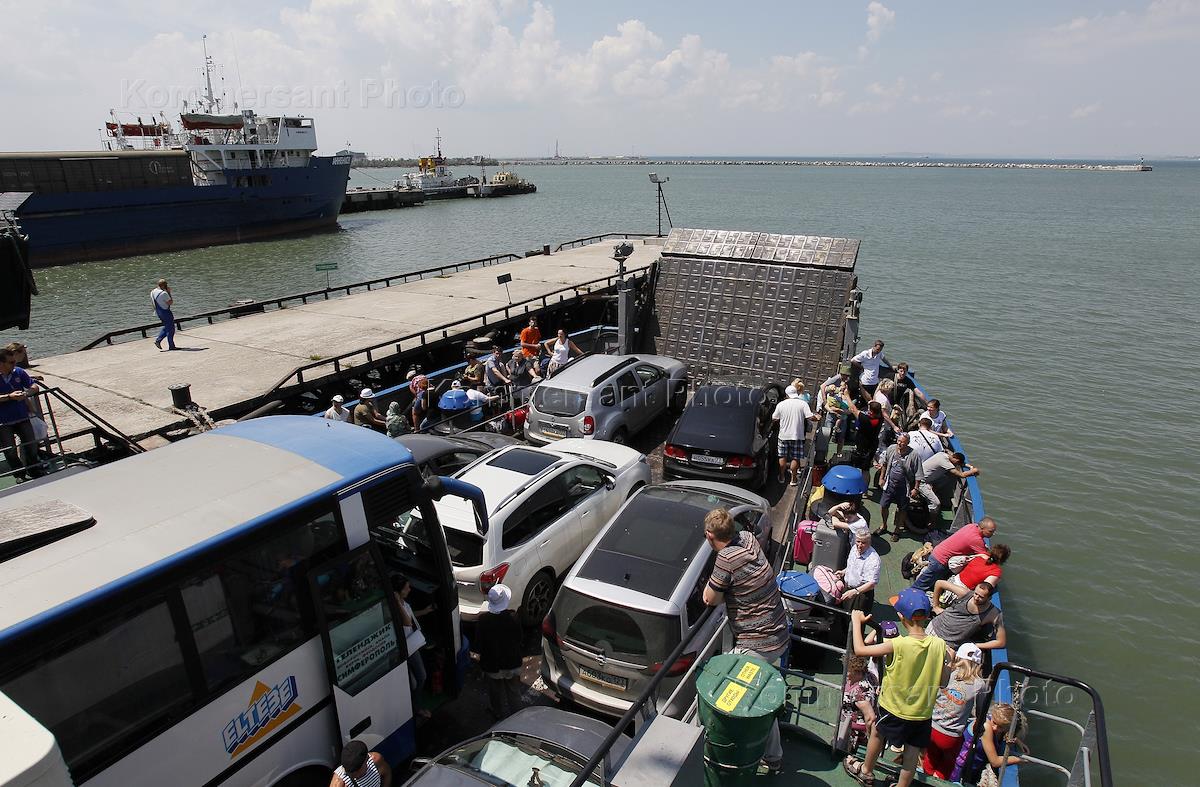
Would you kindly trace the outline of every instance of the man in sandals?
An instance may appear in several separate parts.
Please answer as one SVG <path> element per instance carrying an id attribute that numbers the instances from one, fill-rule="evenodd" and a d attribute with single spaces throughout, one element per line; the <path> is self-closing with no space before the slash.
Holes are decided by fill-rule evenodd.
<path id="1" fill-rule="evenodd" d="M 778 480 L 780 484 L 788 483 L 797 487 L 800 467 L 807 459 L 805 450 L 808 422 L 818 422 L 818 417 L 812 413 L 807 402 L 801 397 L 805 384 L 797 378 L 786 388 L 786 398 L 778 403 L 772 415 L 773 420 L 778 422 L 778 453 L 779 471 Z"/>
<path id="2" fill-rule="evenodd" d="M 926 632 L 925 627 L 931 616 L 931 604 L 924 592 L 909 587 L 891 600 L 906 631 L 905 635 L 875 644 L 865 644 L 862 624 L 871 617 L 858 608 L 851 612 L 854 656 L 887 657 L 879 698 L 879 715 L 870 735 L 865 760 L 861 762 L 849 756 L 843 763 L 847 772 L 861 783 L 870 787 L 875 783 L 873 770 L 885 744 L 903 746 L 902 766 L 896 787 L 906 787 L 912 783 L 919 757 L 929 743 L 934 709 L 939 689 L 945 678 L 946 641 Z"/>

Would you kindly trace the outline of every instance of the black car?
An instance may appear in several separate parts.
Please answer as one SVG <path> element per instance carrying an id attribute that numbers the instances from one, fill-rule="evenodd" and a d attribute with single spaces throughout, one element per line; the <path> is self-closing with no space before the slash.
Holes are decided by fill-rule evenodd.
<path id="1" fill-rule="evenodd" d="M 569 784 L 612 731 L 610 726 L 597 720 L 552 707 L 535 706 L 523 709 L 494 725 L 485 733 L 457 745 L 428 761 L 417 760 L 420 770 L 405 783 L 405 787 L 478 787 L 485 785 Z M 619 736 L 595 775 L 603 777 L 601 783 L 594 778 L 588 782 L 608 784 L 613 775 L 613 764 L 621 761 L 630 739 Z"/>
<path id="2" fill-rule="evenodd" d="M 758 489 L 765 484 L 769 476 L 772 451 L 773 411 L 783 394 L 777 386 L 736 381 L 709 383 L 698 388 L 671 432 L 664 447 L 663 468 L 665 478 L 692 478 L 739 483 Z"/>
<path id="3" fill-rule="evenodd" d="M 517 438 L 486 431 L 474 431 L 450 436 L 441 436 L 425 434 L 414 434 L 402 435 L 394 439 L 413 454 L 414 461 L 426 477 L 451 475 L 483 455 L 493 450 L 521 442 Z"/>

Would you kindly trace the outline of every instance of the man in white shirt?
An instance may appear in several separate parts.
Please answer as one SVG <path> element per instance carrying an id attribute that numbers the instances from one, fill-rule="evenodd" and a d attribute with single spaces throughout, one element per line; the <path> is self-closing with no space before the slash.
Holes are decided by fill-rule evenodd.
<path id="1" fill-rule="evenodd" d="M 332 397 L 331 407 L 324 412 L 323 416 L 325 419 L 350 423 L 351 417 L 351 411 L 343 406 L 344 398 L 340 393 Z"/>
<path id="2" fill-rule="evenodd" d="M 910 444 L 917 453 L 922 464 L 944 450 L 940 435 L 933 431 L 931 420 L 926 416 L 922 416 L 919 421 L 919 430 L 908 433 Z"/>
<path id="3" fill-rule="evenodd" d="M 873 396 L 880 379 L 879 371 L 881 366 L 886 360 L 883 355 L 884 342 L 877 339 L 869 349 L 859 353 L 851 358 L 851 362 L 860 366 L 862 370 L 859 382 L 865 392 L 865 399 Z"/>
<path id="4" fill-rule="evenodd" d="M 807 402 L 802 399 L 800 394 L 804 386 L 802 381 L 796 378 L 786 390 L 787 398 L 779 402 L 772 415 L 773 420 L 779 422 L 778 441 L 779 471 L 778 479 L 781 484 L 788 481 L 784 474 L 790 465 L 790 485 L 796 486 L 798 482 L 798 471 L 804 457 L 805 433 L 807 421 L 817 422 L 817 416 L 813 414 Z"/>
<path id="5" fill-rule="evenodd" d="M 469 382 L 465 386 L 456 379 L 451 385 L 452 389 L 463 389 L 472 408 L 471 419 L 475 423 L 483 420 L 484 410 L 485 406 L 493 402 L 499 401 L 500 396 L 490 396 L 478 390 Z"/>
<path id="6" fill-rule="evenodd" d="M 921 416 L 930 418 L 932 431 L 939 434 L 939 436 L 948 438 L 954 436 L 952 431 L 945 429 L 946 413 L 940 409 L 940 401 L 937 399 L 931 399 L 927 402 L 926 409 L 926 414 Z"/>
<path id="7" fill-rule="evenodd" d="M 881 558 L 872 546 L 870 533 L 856 535 L 854 545 L 849 554 L 846 568 L 836 573 L 842 578 L 846 586 L 840 601 L 846 610 L 859 609 L 870 611 L 874 602 L 874 589 L 879 579 L 881 570 Z"/>

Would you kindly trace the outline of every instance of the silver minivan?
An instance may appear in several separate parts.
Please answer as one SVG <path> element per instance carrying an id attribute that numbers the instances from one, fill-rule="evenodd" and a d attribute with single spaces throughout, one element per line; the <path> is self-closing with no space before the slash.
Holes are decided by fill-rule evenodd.
<path id="1" fill-rule="evenodd" d="M 552 691 L 585 707 L 614 716 L 623 715 L 681 640 L 689 643 L 658 689 L 660 707 L 693 663 L 711 656 L 719 644 L 713 637 L 726 620 L 723 607 L 702 624 L 698 621 L 705 608 L 702 594 L 716 558 L 704 535 L 703 517 L 715 507 L 729 508 L 740 529 L 752 531 L 764 547 L 771 535 L 769 504 L 763 497 L 731 485 L 702 481 L 678 481 L 644 487 L 631 497 L 598 534 L 565 579 L 542 626 L 543 642 L 542 679 Z"/>
<path id="2" fill-rule="evenodd" d="M 525 438 L 532 444 L 543 445 L 567 437 L 584 437 L 623 443 L 669 409 L 681 411 L 686 403 L 686 364 L 668 357 L 648 355 L 590 355 L 577 360 L 549 379 L 538 384 L 532 392 L 524 429 Z"/>

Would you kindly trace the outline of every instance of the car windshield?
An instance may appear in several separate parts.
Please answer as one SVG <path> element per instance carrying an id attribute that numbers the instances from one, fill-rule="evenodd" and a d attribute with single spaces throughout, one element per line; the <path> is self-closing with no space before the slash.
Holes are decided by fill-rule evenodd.
<path id="1" fill-rule="evenodd" d="M 501 787 L 526 787 L 531 781 L 535 767 L 541 784 L 547 787 L 568 787 L 578 774 L 583 764 L 582 758 L 560 747 L 530 737 L 507 734 L 498 734 L 466 743 L 441 757 L 436 764 L 469 772 L 487 783 Z M 587 783 L 600 784 L 599 774 L 594 773 Z"/>
<path id="2" fill-rule="evenodd" d="M 542 384 L 536 388 L 533 395 L 533 404 L 538 411 L 549 415 L 565 417 L 573 417 L 578 415 L 585 409 L 587 402 L 587 394 L 580 392 L 561 389 Z"/>
<path id="3" fill-rule="evenodd" d="M 611 602 L 593 598 L 564 586 L 559 592 L 554 609 L 564 640 L 591 650 L 603 650 L 615 656 L 627 658 L 639 663 L 650 663 L 661 659 L 668 655 L 680 639 L 680 622 L 678 618 L 615 606 Z"/>

